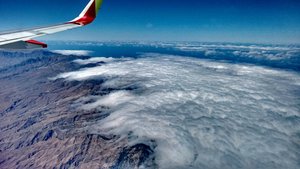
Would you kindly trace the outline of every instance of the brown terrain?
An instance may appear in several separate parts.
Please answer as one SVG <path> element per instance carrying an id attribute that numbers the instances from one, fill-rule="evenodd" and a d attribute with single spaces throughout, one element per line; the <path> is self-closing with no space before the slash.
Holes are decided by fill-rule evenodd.
<path id="1" fill-rule="evenodd" d="M 102 94 L 97 92 L 103 81 L 68 82 L 61 79 L 55 80 L 48 79 L 60 73 L 80 68 L 80 67 L 72 62 L 76 56 L 64 56 L 44 51 L 39 51 L 38 54 L 29 53 L 16 57 L 8 51 L 0 56 L 0 83 L 0 169 L 29 168 L 90 168 L 88 169 L 99 168 L 103 169 L 110 168 L 139 168 L 142 164 L 152 166 L 154 161 L 153 152 L 149 146 L 143 144 L 139 144 L 132 146 L 127 146 L 127 139 L 112 135 L 102 135 L 100 131 L 90 131 L 89 126 L 100 123 L 100 120 L 110 115 L 96 110 L 89 111 L 77 109 L 73 103 L 78 99 L 83 96 Z M 12 63 L 6 64 L 8 60 L 11 59 Z"/>

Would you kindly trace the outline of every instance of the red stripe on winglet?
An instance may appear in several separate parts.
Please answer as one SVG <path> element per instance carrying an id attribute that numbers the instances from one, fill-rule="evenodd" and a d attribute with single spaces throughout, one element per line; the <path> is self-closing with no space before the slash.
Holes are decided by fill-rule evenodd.
<path id="1" fill-rule="evenodd" d="M 43 48 L 47 48 L 48 45 L 44 43 L 34 40 L 28 40 L 25 42 L 32 44 L 39 45 L 43 47 Z"/>
<path id="2" fill-rule="evenodd" d="M 86 25 L 92 22 L 93 22 L 93 21 L 96 17 L 95 1 L 94 1 L 83 17 L 82 17 L 75 21 L 71 22 L 70 23 L 82 25 Z"/>

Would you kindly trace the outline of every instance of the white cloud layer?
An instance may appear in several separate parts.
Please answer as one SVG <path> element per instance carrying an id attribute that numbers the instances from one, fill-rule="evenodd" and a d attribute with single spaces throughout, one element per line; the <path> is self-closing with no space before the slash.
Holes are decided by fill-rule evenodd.
<path id="1" fill-rule="evenodd" d="M 101 90 L 114 89 L 114 91 L 102 96 L 89 96 L 77 102 L 85 109 L 98 109 L 112 114 L 91 128 L 126 137 L 130 131 L 136 136 L 131 139 L 132 143 L 141 142 L 148 139 L 154 139 L 157 143 L 155 150 L 156 155 L 155 159 L 160 168 L 222 168 L 226 169 L 241 168 L 277 168 L 294 169 L 299 168 L 300 147 L 300 77 L 299 73 L 273 69 L 259 66 L 224 63 L 177 56 L 170 56 L 158 54 L 146 54 L 142 57 L 137 59 L 129 59 L 121 61 L 112 61 L 103 65 L 60 74 L 56 77 L 71 80 L 85 80 L 99 78 L 106 80 Z M 93 60 L 87 60 L 91 64 Z M 131 86 L 131 90 L 126 89 Z"/>

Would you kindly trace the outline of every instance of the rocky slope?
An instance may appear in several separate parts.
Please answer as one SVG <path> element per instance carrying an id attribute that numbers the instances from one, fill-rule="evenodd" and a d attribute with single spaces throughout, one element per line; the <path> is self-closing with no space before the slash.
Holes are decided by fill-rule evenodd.
<path id="1" fill-rule="evenodd" d="M 121 138 L 118 136 L 99 134 L 102 131 L 91 131 L 88 126 L 100 122 L 98 121 L 110 115 L 96 110 L 79 110 L 73 103 L 81 97 L 93 94 L 97 88 L 101 87 L 101 80 L 94 81 L 74 82 L 70 82 L 62 80 L 54 80 L 48 79 L 63 71 L 71 71 L 79 66 L 72 63 L 75 57 L 52 54 L 46 51 L 40 51 L 40 54 L 32 53 L 28 53 L 14 58 L 16 64 L 2 65 L 0 72 L 0 169 L 21 168 L 102 168 L 136 168 L 146 162 L 152 165 L 153 160 L 153 150 L 147 145 L 141 144 L 130 146 L 127 143 L 127 138 Z M 3 62 L 14 54 L 7 52 L 4 54 L 2 53 L 0 58 Z M 38 57 L 27 57 L 34 55 Z"/>

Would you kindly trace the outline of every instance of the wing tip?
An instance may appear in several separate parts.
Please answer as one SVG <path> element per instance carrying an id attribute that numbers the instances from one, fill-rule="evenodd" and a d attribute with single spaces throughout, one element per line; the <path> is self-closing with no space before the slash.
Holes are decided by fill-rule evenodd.
<path id="1" fill-rule="evenodd" d="M 73 20 L 67 23 L 70 23 L 80 25 L 84 25 L 82 26 L 92 23 L 94 21 L 97 15 L 102 4 L 103 0 L 90 0 L 86 7 L 84 9 L 78 17 Z"/>

